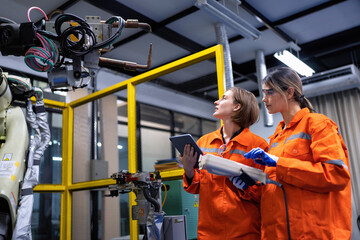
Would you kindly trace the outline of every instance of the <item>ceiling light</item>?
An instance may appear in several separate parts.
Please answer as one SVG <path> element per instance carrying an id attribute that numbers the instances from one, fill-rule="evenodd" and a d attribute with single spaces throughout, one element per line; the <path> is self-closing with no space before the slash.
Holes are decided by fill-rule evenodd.
<path id="1" fill-rule="evenodd" d="M 276 58 L 282 62 L 286 65 L 294 70 L 300 74 L 300 75 L 308 77 L 314 74 L 316 72 L 315 71 L 287 50 L 283 50 L 275 53 L 274 56 Z"/>
<path id="2" fill-rule="evenodd" d="M 216 18 L 221 22 L 225 24 L 230 28 L 231 28 L 237 32 L 241 35 L 246 38 L 253 39 L 258 39 L 262 33 L 257 29 L 230 10 L 220 3 L 214 0 L 197 0 L 194 6 L 196 6 L 210 15 Z"/>

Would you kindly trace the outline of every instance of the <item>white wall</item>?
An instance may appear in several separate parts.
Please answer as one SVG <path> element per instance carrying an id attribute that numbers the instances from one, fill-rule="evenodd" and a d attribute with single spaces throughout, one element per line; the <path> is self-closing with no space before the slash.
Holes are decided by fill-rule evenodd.
<path id="1" fill-rule="evenodd" d="M 208 101 L 185 94 L 184 93 L 168 89 L 161 86 L 153 83 L 150 81 L 136 86 L 136 100 L 140 102 L 149 104 L 163 108 L 195 116 L 213 120 L 212 115 L 214 110 L 214 106 L 212 102 Z M 98 78 L 98 88 L 103 89 L 130 78 L 130 77 L 123 74 L 119 74 L 106 69 L 99 71 Z M 123 91 L 117 93 L 118 96 L 127 97 L 127 91 Z"/>

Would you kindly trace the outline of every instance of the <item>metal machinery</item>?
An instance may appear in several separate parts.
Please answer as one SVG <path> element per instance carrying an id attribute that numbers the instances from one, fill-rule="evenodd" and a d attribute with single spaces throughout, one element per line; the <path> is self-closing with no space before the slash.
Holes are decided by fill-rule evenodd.
<path id="1" fill-rule="evenodd" d="M 67 91 L 85 87 L 89 84 L 91 79 L 95 82 L 97 73 L 101 66 L 115 67 L 130 70 L 149 68 L 151 63 L 151 43 L 147 64 L 143 65 L 132 62 L 101 57 L 101 53 L 111 51 L 112 45 L 120 36 L 124 28 L 141 28 L 147 31 L 151 31 L 151 26 L 146 23 L 142 23 L 135 19 L 131 19 L 125 20 L 118 16 L 114 16 L 103 22 L 99 16 L 88 16 L 84 19 L 72 14 L 53 12 L 51 16 L 59 14 L 55 21 L 51 21 L 43 11 L 37 7 L 33 7 L 28 10 L 28 23 L 16 23 L 11 20 L 0 17 L 0 50 L 3 56 L 11 55 L 18 56 L 24 56 L 24 60 L 27 66 L 35 71 L 48 73 L 48 80 L 50 88 L 54 91 Z M 37 26 L 30 20 L 29 13 L 34 9 L 41 11 L 44 15 L 45 19 Z M 85 78 L 89 78 L 88 82 L 84 82 Z"/>
<path id="2" fill-rule="evenodd" d="M 162 226 L 165 213 L 162 211 L 161 192 L 161 188 L 162 184 L 159 172 L 140 172 L 132 174 L 127 171 L 120 171 L 120 172 L 112 174 L 111 178 L 116 179 L 116 185 L 110 185 L 109 188 L 110 194 L 106 196 L 114 197 L 124 193 L 128 193 L 132 191 L 136 194 L 136 201 L 137 205 L 132 206 L 132 220 L 138 220 L 139 226 L 146 226 L 145 237 L 144 239 L 151 239 L 158 240 L 163 239 Z"/>
<path id="3" fill-rule="evenodd" d="M 31 219 L 33 203 L 33 189 L 38 183 L 40 159 L 48 145 L 50 138 L 50 133 L 41 90 L 40 89 L 31 87 L 29 79 L 7 74 L 1 71 L 0 80 L 1 97 L 0 95 L 0 130 L 1 134 L 0 141 L 1 141 L 0 154 L 0 239 L 28 239 L 31 232 Z M 15 101 L 25 101 L 27 105 L 26 112 L 26 119 L 20 107 L 11 107 L 9 104 Z M 29 144 L 29 138 L 27 122 L 33 134 L 33 138 Z M 29 97 L 35 97 L 36 102 L 33 104 Z"/>
<path id="4" fill-rule="evenodd" d="M 49 85 L 52 91 L 69 91 L 85 87 L 92 81 L 93 87 L 96 91 L 96 76 L 101 66 L 118 67 L 131 70 L 149 68 L 151 63 L 151 44 L 147 65 L 142 65 L 132 62 L 101 57 L 101 53 L 111 50 L 113 44 L 120 35 L 124 28 L 142 28 L 151 32 L 151 26 L 133 19 L 125 20 L 119 16 L 114 16 L 105 21 L 95 16 L 86 17 L 85 20 L 75 15 L 54 11 L 51 15 L 59 14 L 55 21 L 51 21 L 39 7 L 31 7 L 27 14 L 29 22 L 25 23 L 17 23 L 9 19 L 0 17 L 0 52 L 4 55 L 24 56 L 24 61 L 29 68 L 39 72 L 47 72 Z M 41 89 L 31 87 L 30 80 L 13 76 L 9 76 L 1 71 L 0 82 L 0 175 L 0 239 L 31 239 L 31 218 L 33 199 L 32 189 L 37 185 L 40 159 L 48 144 L 50 134 Z M 126 188 L 131 189 L 138 194 L 138 212 L 145 208 L 147 197 L 151 196 L 152 205 L 147 208 L 151 214 L 154 205 L 154 212 L 158 212 L 159 208 L 150 190 L 145 190 L 143 183 L 153 188 L 159 184 L 150 182 L 141 175 L 137 176 L 141 181 L 134 181 L 130 184 L 126 177 L 127 184 Z M 34 139 L 29 143 L 26 121 L 20 108 L 9 107 L 12 95 L 15 99 L 27 102 L 27 121 L 35 133 Z M 44 15 L 44 19 L 38 25 L 30 21 L 30 12 L 34 9 L 41 11 Z M 33 107 L 30 97 L 35 97 L 36 102 Z M 124 177 L 123 172 L 113 177 L 119 178 Z M 140 222 L 145 221 L 139 217 Z"/>

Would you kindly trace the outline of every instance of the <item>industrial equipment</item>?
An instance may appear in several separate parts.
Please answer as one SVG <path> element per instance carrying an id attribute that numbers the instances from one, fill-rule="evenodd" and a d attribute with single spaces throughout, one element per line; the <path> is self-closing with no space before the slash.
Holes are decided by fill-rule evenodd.
<path id="1" fill-rule="evenodd" d="M 101 57 L 101 53 L 111 51 L 112 45 L 120 36 L 124 28 L 141 28 L 147 31 L 151 31 L 151 26 L 146 23 L 142 23 L 135 19 L 131 19 L 125 20 L 118 16 L 113 16 L 103 22 L 98 16 L 88 16 L 84 19 L 72 14 L 62 13 L 53 22 L 39 7 L 31 7 L 28 11 L 28 18 L 29 22 L 20 24 L 8 19 L 0 17 L 0 51 L 3 56 L 11 55 L 18 56 L 24 56 L 24 60 L 27 66 L 35 71 L 48 73 L 48 80 L 50 88 L 54 91 L 67 91 L 88 86 L 91 80 L 96 81 L 96 76 L 101 66 L 108 67 L 122 68 L 127 70 L 148 69 L 151 64 L 151 54 L 152 48 L 151 43 L 147 64 L 143 65 L 132 62 Z M 36 26 L 30 19 L 29 14 L 34 9 L 41 11 L 44 15 L 45 19 L 40 26 Z"/>
<path id="2" fill-rule="evenodd" d="M 114 197 L 124 193 L 134 192 L 136 195 L 136 200 L 137 205 L 132 206 L 132 216 L 133 220 L 138 220 L 139 226 L 146 226 L 146 239 L 160 240 L 164 239 L 162 230 L 164 215 L 166 214 L 162 211 L 161 192 L 161 188 L 162 184 L 160 175 L 158 171 L 154 172 L 138 172 L 134 174 L 124 170 L 113 174 L 110 177 L 117 181 L 115 185 L 110 185 L 109 188 L 110 194 L 106 196 Z"/>
<path id="3" fill-rule="evenodd" d="M 31 219 L 33 203 L 33 188 L 37 185 L 38 181 L 40 160 L 50 140 L 50 132 L 47 120 L 47 115 L 42 97 L 42 91 L 31 86 L 29 79 L 7 74 L 1 71 L 0 76 L 0 92 L 2 93 L 0 97 L 0 171 L 0 239 L 31 239 Z M 13 100 L 26 101 L 27 105 L 26 119 L 20 107 L 11 107 L 10 104 Z M 35 134 L 29 145 L 29 140 L 27 122 Z M 35 97 L 36 101 L 34 105 L 29 97 Z"/>

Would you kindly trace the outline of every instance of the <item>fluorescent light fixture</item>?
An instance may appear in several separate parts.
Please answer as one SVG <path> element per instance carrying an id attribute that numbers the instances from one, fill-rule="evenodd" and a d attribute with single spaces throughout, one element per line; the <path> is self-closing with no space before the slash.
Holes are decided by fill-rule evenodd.
<path id="1" fill-rule="evenodd" d="M 316 72 L 315 71 L 287 50 L 283 50 L 275 53 L 274 56 L 276 58 L 282 62 L 286 65 L 294 70 L 300 74 L 300 75 L 308 77 L 314 74 Z"/>
<path id="2" fill-rule="evenodd" d="M 262 33 L 257 29 L 230 10 L 220 3 L 214 0 L 197 0 L 194 6 L 196 6 L 210 15 L 218 19 L 218 20 L 242 35 L 243 37 L 251 39 L 258 39 Z"/>
<path id="3" fill-rule="evenodd" d="M 62 161 L 62 157 L 58 157 L 54 156 L 52 157 L 53 161 Z"/>

